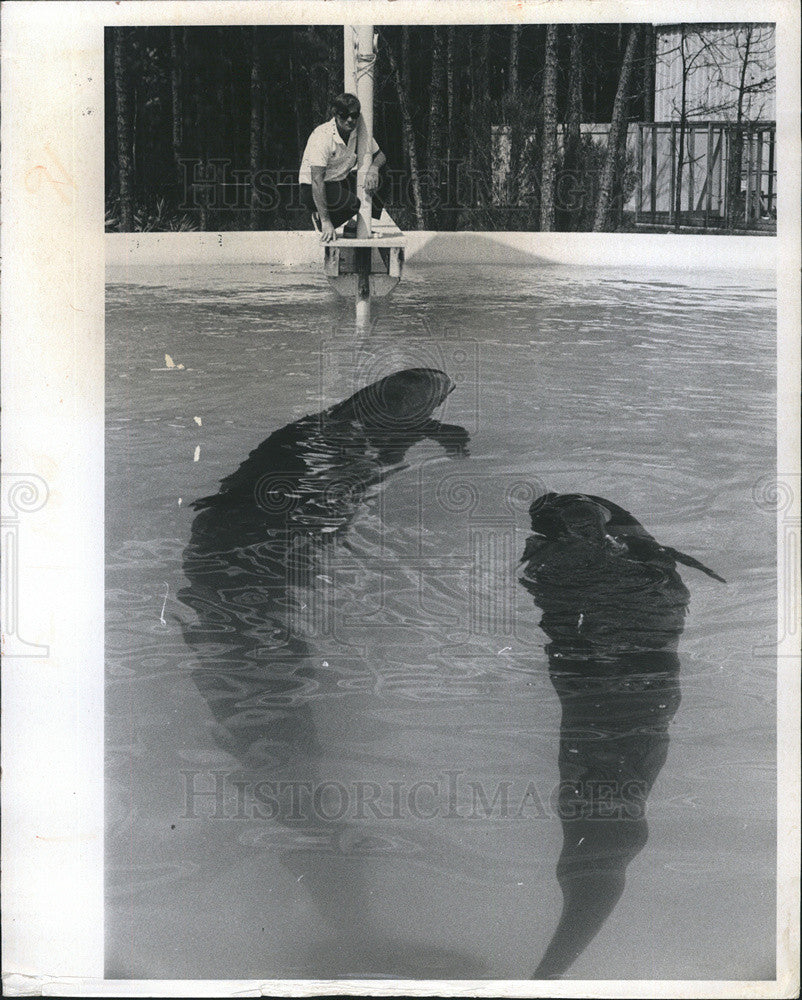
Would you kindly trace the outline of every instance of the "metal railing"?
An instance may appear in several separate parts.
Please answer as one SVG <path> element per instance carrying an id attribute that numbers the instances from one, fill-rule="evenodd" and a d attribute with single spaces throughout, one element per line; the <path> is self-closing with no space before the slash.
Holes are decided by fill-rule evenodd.
<path id="1" fill-rule="evenodd" d="M 635 196 L 635 224 L 671 227 L 688 226 L 704 228 L 776 231 L 776 126 L 774 122 L 761 122 L 739 125 L 728 122 L 676 122 L 641 122 L 634 124 L 637 131 L 637 186 Z"/>

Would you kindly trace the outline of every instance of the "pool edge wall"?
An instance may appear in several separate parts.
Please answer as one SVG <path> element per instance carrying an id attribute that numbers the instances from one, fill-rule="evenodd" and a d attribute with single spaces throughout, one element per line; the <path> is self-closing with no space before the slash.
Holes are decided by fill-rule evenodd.
<path id="1" fill-rule="evenodd" d="M 591 266 L 631 266 L 714 270 L 749 268 L 774 271 L 777 261 L 777 237 L 731 236 L 690 236 L 678 234 L 648 234 L 413 231 L 406 233 L 406 259 L 417 264 L 558 265 Z M 112 267 L 214 265 L 260 265 L 296 271 L 322 271 L 323 255 L 319 238 L 315 232 L 285 231 L 256 232 L 112 233 L 105 234 L 106 265 Z"/>

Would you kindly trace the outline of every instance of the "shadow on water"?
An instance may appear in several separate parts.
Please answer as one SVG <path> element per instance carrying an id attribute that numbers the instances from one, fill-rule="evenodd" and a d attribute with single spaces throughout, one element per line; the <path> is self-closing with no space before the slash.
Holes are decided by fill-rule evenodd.
<path id="1" fill-rule="evenodd" d="M 678 643 L 688 606 L 689 593 L 675 569 L 677 560 L 721 579 L 693 558 L 658 544 L 627 511 L 599 497 L 549 494 L 536 499 L 530 509 L 534 534 L 527 541 L 523 559 L 526 563 L 521 581 L 543 613 L 540 626 L 551 641 L 546 645 L 550 676 L 562 706 L 559 755 L 559 808 L 564 841 L 556 872 L 564 899 L 558 926 L 532 978 L 557 978 L 564 974 L 599 931 L 623 894 L 627 866 L 647 843 L 646 803 L 668 754 L 668 727 L 680 704 Z"/>
<path id="2" fill-rule="evenodd" d="M 336 546 L 347 546 L 348 525 L 364 504 L 402 464 L 409 448 L 426 437 L 435 440 L 452 456 L 467 454 L 468 434 L 463 428 L 434 421 L 430 416 L 455 386 L 440 370 L 410 369 L 385 378 L 320 414 L 308 416 L 271 434 L 222 485 L 218 494 L 200 500 L 183 566 L 189 585 L 179 596 L 198 614 L 196 623 L 184 626 L 184 636 L 199 660 L 192 676 L 217 721 L 220 743 L 240 764 L 238 779 L 261 789 L 261 815 L 272 824 L 263 844 L 275 853 L 313 903 L 326 928 L 325 939 L 299 941 L 298 963 L 292 973 L 320 978 L 351 976 L 474 976 L 482 973 L 474 957 L 400 938 L 371 918 L 370 895 L 379 888 L 381 858 L 371 836 L 339 816 L 335 794 L 321 769 L 326 760 L 314 713 L 344 691 L 341 676 L 314 652 L 315 622 L 337 595 L 324 573 Z M 265 969 L 265 974 L 282 975 L 283 969 Z M 358 742 L 364 733 L 349 733 Z"/>

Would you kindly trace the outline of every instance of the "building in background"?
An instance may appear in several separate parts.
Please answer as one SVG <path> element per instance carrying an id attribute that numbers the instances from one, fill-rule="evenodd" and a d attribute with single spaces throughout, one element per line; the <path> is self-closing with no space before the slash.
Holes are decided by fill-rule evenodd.
<path id="1" fill-rule="evenodd" d="M 751 24 L 672 24 L 655 26 L 655 120 L 680 122 L 683 115 L 689 120 L 713 120 L 737 123 L 775 122 L 775 31 L 773 23 Z"/>
<path id="2" fill-rule="evenodd" d="M 775 27 L 771 23 L 709 24 L 654 24 L 641 57 L 641 70 L 631 91 L 631 114 L 639 111 L 650 119 L 629 121 L 624 159 L 619 166 L 618 192 L 620 219 L 637 227 L 737 231 L 776 231 Z M 491 127 L 493 202 L 502 206 L 511 189 L 522 199 L 538 178 L 528 161 L 537 159 L 537 133 L 525 136 L 517 167 L 522 176 L 512 185 L 512 128 L 506 124 Z M 581 123 L 585 159 L 581 187 L 592 199 L 595 172 L 607 141 L 610 122 Z M 561 190 L 575 194 L 577 185 L 558 183 L 558 202 Z"/>
<path id="3" fill-rule="evenodd" d="M 770 23 L 728 24 L 682 24 L 655 25 L 654 122 L 638 122 L 633 131 L 636 145 L 638 185 L 633 198 L 636 224 L 774 231 L 776 227 L 775 85 L 776 81 L 775 28 Z"/>

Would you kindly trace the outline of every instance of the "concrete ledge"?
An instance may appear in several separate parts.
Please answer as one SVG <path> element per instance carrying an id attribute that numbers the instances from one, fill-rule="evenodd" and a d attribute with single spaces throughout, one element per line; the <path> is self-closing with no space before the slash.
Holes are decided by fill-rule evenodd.
<path id="1" fill-rule="evenodd" d="M 412 266 L 428 264 L 548 265 L 665 267 L 712 270 L 747 268 L 773 271 L 776 267 L 777 237 L 710 236 L 667 234 L 631 234 L 484 232 L 442 232 L 410 231 L 404 234 L 407 242 L 406 259 Z M 213 266 L 252 264 L 303 272 L 321 271 L 323 266 L 323 247 L 316 232 L 268 231 L 264 232 L 145 233 L 105 234 L 106 265 L 115 268 L 161 265 L 182 266 L 198 264 Z"/>

